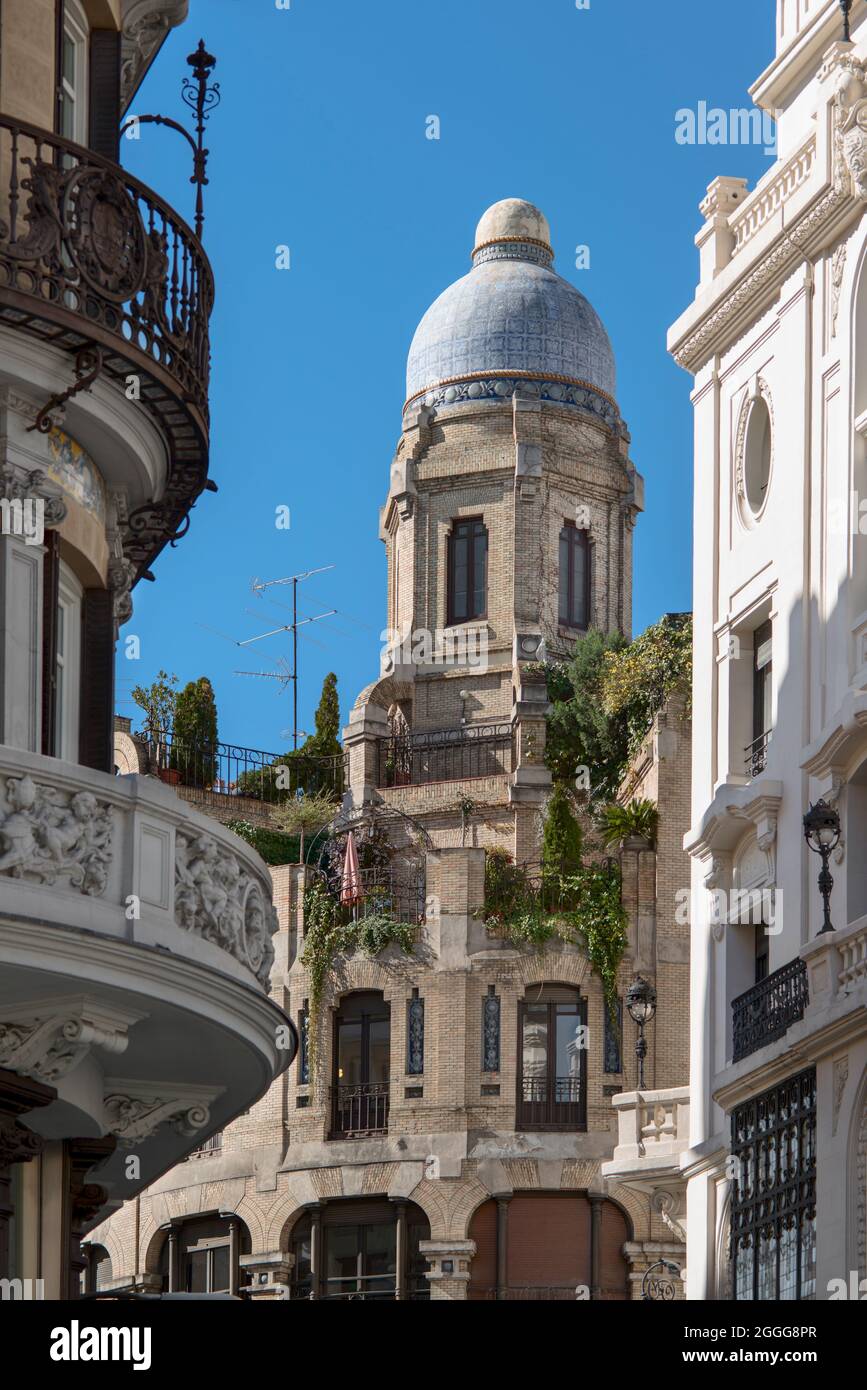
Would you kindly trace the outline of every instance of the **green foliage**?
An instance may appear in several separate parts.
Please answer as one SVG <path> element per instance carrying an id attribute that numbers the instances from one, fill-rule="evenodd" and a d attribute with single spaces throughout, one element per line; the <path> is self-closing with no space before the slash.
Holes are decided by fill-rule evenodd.
<path id="1" fill-rule="evenodd" d="M 669 614 L 648 629 L 621 652 L 607 654 L 604 660 L 602 698 L 605 714 L 611 719 L 625 722 L 628 756 L 637 752 L 657 712 L 673 692 L 682 690 L 688 705 L 692 676 L 692 614 Z"/>
<path id="2" fill-rule="evenodd" d="M 176 674 L 169 675 L 166 671 L 161 669 L 158 673 L 157 679 L 149 686 L 138 685 L 133 688 L 132 699 L 144 712 L 145 717 L 140 732 L 145 734 L 162 732 L 173 729 L 178 696 L 175 687 L 180 683 Z"/>
<path id="3" fill-rule="evenodd" d="M 633 836 L 648 840 L 651 844 L 655 843 L 659 816 L 657 805 L 651 800 L 637 798 L 625 805 L 613 803 L 604 808 L 600 817 L 600 824 L 605 844 L 609 846 L 619 845 L 623 840 Z"/>
<path id="4" fill-rule="evenodd" d="M 541 885 L 534 884 L 522 867 L 514 865 L 506 851 L 494 850 L 486 854 L 484 915 L 487 926 L 498 931 L 515 945 L 540 946 L 555 938 L 583 947 L 602 983 L 605 998 L 611 1008 L 616 1007 L 616 982 L 618 969 L 627 945 L 627 917 L 621 901 L 621 882 L 619 868 L 609 862 L 580 868 L 566 875 L 544 874 Z"/>
<path id="5" fill-rule="evenodd" d="M 564 782 L 555 782 L 547 804 L 543 834 L 542 861 L 546 874 L 567 875 L 579 869 L 581 864 L 582 840 L 580 827 L 573 812 L 571 797 Z"/>
<path id="6" fill-rule="evenodd" d="M 298 836 L 291 836 L 270 828 L 257 826 L 246 820 L 234 820 L 227 822 L 227 827 L 253 847 L 267 864 L 276 866 L 298 862 L 300 857 L 300 842 Z"/>
<path id="7" fill-rule="evenodd" d="M 337 690 L 337 676 L 331 672 L 324 679 L 319 703 L 315 715 L 315 737 L 324 747 L 330 740 L 335 752 L 339 752 L 338 736 L 340 729 L 340 721 L 339 702 Z"/>
<path id="8" fill-rule="evenodd" d="M 309 795 L 302 795 L 288 799 L 272 813 L 280 829 L 292 833 L 298 833 L 300 837 L 299 862 L 303 862 L 305 837 L 309 833 L 314 833 L 322 829 L 333 820 L 340 807 L 329 792 L 316 792 Z"/>
<path id="9" fill-rule="evenodd" d="M 213 785 L 218 775 L 217 752 L 217 708 L 212 684 L 207 677 L 201 677 L 196 681 L 189 682 L 176 696 L 170 766 L 178 770 L 185 785 L 207 788 Z"/>
<path id="10" fill-rule="evenodd" d="M 319 1018 L 329 979 L 337 958 L 361 951 L 370 956 L 377 955 L 391 945 L 396 945 L 407 955 L 412 953 L 415 941 L 415 928 L 410 924 L 397 922 L 384 912 L 375 912 L 355 920 L 346 920 L 346 911 L 319 880 L 304 891 L 304 950 L 300 960 L 308 972 L 310 982 L 308 1052 L 310 1075 L 314 1076 L 317 1070 Z"/>
<path id="11" fill-rule="evenodd" d="M 546 762 L 555 781 L 573 785 L 579 766 L 589 769 L 591 803 L 598 805 L 615 800 L 625 769 L 645 737 L 657 712 L 674 692 L 683 691 L 687 710 L 692 672 L 692 633 L 690 613 L 667 615 L 629 645 L 620 635 L 592 630 L 578 642 L 571 661 L 544 667 L 552 709 L 548 719 Z"/>
<path id="12" fill-rule="evenodd" d="M 573 785 L 580 767 L 587 767 L 590 773 L 591 798 L 614 799 L 626 759 L 627 743 L 624 718 L 613 719 L 606 715 L 602 701 L 602 685 L 606 655 L 622 650 L 626 644 L 620 635 L 591 630 L 577 644 L 571 662 L 552 667 L 548 673 L 548 694 L 553 706 L 548 719 L 545 759 L 555 781 Z"/>

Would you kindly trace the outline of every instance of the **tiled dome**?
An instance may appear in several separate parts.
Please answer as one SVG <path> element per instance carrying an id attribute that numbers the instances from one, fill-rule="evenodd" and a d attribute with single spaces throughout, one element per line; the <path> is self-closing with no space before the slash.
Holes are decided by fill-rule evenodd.
<path id="1" fill-rule="evenodd" d="M 474 382 L 474 387 L 459 395 L 493 394 L 484 378 L 514 376 L 543 384 L 553 381 L 594 388 L 613 400 L 616 387 L 615 359 L 605 328 L 592 306 L 576 288 L 553 271 L 547 220 L 533 205 L 511 198 L 489 209 L 479 223 L 471 272 L 444 291 L 423 317 L 410 348 L 407 371 L 407 400 L 433 392 L 444 384 Z M 574 404 L 573 393 L 560 392 Z"/>

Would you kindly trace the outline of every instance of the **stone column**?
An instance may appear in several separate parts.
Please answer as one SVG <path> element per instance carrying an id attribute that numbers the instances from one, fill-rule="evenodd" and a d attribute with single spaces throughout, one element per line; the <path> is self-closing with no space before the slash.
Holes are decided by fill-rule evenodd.
<path id="1" fill-rule="evenodd" d="M 431 1284 L 431 1300 L 466 1301 L 471 1261 L 476 1252 L 476 1243 L 471 1240 L 438 1240 L 420 1241 L 420 1252 L 428 1261 L 430 1266 L 426 1276 Z"/>
<path id="2" fill-rule="evenodd" d="M 56 1092 L 53 1088 L 6 1070 L 0 1070 L 0 1278 L 10 1277 L 11 1251 L 9 1234 L 13 1211 L 11 1196 L 12 1165 L 26 1162 L 42 1153 L 43 1139 L 18 1121 L 18 1116 L 46 1105 L 56 1098 Z M 20 1222 L 22 1213 L 14 1213 Z"/>
<path id="3" fill-rule="evenodd" d="M 591 1229 L 590 1248 L 591 1282 L 590 1299 L 597 1302 L 601 1296 L 601 1234 L 603 1206 L 605 1199 L 601 1193 L 590 1191 L 588 1197 L 591 1207 Z"/>
<path id="4" fill-rule="evenodd" d="M 167 1230 L 168 1260 L 168 1292 L 178 1292 L 178 1231 L 173 1223 L 169 1223 Z"/>
<path id="5" fill-rule="evenodd" d="M 315 1300 L 321 1297 L 323 1248 L 322 1233 L 322 1219 L 324 1202 L 310 1205 L 311 1223 L 311 1299 Z"/>
<path id="6" fill-rule="evenodd" d="M 396 1224 L 396 1301 L 403 1301 L 407 1300 L 408 1268 L 408 1240 L 406 1200 L 402 1198 L 392 1199 L 396 1208 L 397 1217 Z"/>
<path id="7" fill-rule="evenodd" d="M 239 1224 L 237 1218 L 232 1214 L 229 1218 L 229 1293 L 237 1296 L 239 1280 Z"/>
<path id="8" fill-rule="evenodd" d="M 497 1211 L 497 1285 L 496 1294 L 498 1300 L 503 1300 L 507 1297 L 508 1283 L 508 1212 L 511 1195 L 496 1195 Z"/>

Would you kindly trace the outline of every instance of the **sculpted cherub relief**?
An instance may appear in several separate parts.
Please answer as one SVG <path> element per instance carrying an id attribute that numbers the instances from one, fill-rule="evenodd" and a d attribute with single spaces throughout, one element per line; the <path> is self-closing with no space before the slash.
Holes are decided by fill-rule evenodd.
<path id="1" fill-rule="evenodd" d="M 111 809 L 87 791 L 70 795 L 26 777 L 7 779 L 0 804 L 0 873 L 51 883 L 64 876 L 84 893 L 95 896 L 104 893 L 111 856 Z"/>

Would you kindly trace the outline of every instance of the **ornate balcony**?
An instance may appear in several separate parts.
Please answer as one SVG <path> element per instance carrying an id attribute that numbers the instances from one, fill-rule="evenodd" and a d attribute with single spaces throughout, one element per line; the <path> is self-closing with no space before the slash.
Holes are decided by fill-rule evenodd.
<path id="1" fill-rule="evenodd" d="M 353 1085 L 337 1085 L 332 1090 L 332 1138 L 349 1139 L 383 1136 L 388 1134 L 389 1088 L 388 1083 L 366 1083 Z"/>
<path id="2" fill-rule="evenodd" d="M 192 230 L 161 198 L 117 165 L 83 147 L 6 115 L 0 115 L 0 322 L 70 355 L 70 398 L 100 378 L 114 380 L 127 393 L 131 376 L 137 379 L 140 407 L 148 412 L 167 441 L 170 458 L 167 485 L 159 503 L 140 506 L 127 518 L 127 553 L 141 573 L 165 543 L 186 529 L 188 512 L 206 484 L 208 464 L 209 319 L 214 299 L 213 277 L 207 257 Z M 36 425 L 45 432 L 51 427 L 45 411 Z"/>
<path id="3" fill-rule="evenodd" d="M 458 781 L 509 774 L 512 767 L 512 727 L 510 723 L 480 725 L 444 731 L 414 732 L 378 740 L 377 787 L 384 788 L 421 785 L 438 782 Z"/>
<path id="4" fill-rule="evenodd" d="M 783 1037 L 792 1024 L 802 1019 L 808 1002 L 807 966 L 804 960 L 796 958 L 732 1001 L 733 1019 L 733 1062 L 738 1062 L 766 1045 Z"/>
<path id="5" fill-rule="evenodd" d="M 56 1098 L 41 1111 L 36 1129 L 48 1138 L 113 1134 L 119 1145 L 97 1179 L 112 1202 L 130 1196 L 255 1102 L 295 1055 L 294 1028 L 267 994 L 276 926 L 270 874 L 251 848 L 220 825 L 194 811 L 157 780 L 141 777 L 114 777 L 54 759 L 1 746 L 0 765 L 0 1066 L 55 1088 Z M 129 1182 L 123 1166 L 125 1140 L 141 1157 L 141 1181 Z M 107 1214 L 97 1202 L 93 1218 Z"/>

